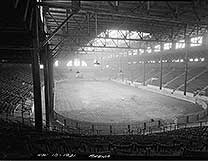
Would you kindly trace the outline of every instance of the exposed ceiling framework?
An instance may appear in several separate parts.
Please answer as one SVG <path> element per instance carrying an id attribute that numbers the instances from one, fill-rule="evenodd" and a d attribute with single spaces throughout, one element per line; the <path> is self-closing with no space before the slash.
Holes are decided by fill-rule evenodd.
<path id="1" fill-rule="evenodd" d="M 157 42 L 172 42 L 185 38 L 185 29 L 188 36 L 201 35 L 207 33 L 208 11 L 208 1 L 204 0 L 182 1 L 83 1 L 61 0 L 39 0 L 36 4 L 35 0 L 7 0 L 8 6 L 4 7 L 6 11 L 1 18 L 2 23 L 0 32 L 3 36 L 7 35 L 6 39 L 1 39 L 0 51 L 15 50 L 22 52 L 19 50 L 29 51 L 33 50 L 30 41 L 31 34 L 30 32 L 34 26 L 34 12 L 33 8 L 35 4 L 40 8 L 40 14 L 43 15 L 43 21 L 46 37 L 41 37 L 41 46 L 43 46 L 49 42 L 50 45 L 51 57 L 59 56 L 64 58 L 67 55 L 85 47 L 93 47 L 93 45 L 88 45 L 90 41 L 98 37 L 99 34 L 107 30 L 112 29 L 127 30 L 132 31 L 150 33 L 151 37 L 147 38 L 141 36 L 135 39 L 130 39 L 126 37 L 118 38 L 110 38 L 105 35 L 102 39 L 110 39 L 115 42 L 121 40 L 128 42 L 132 41 L 137 43 L 137 47 L 144 48 L 146 43 L 153 44 Z M 114 45 L 119 49 L 127 49 L 136 48 L 133 46 L 129 46 L 121 47 Z M 102 46 L 95 48 L 109 48 L 114 50 L 114 47 L 109 47 L 104 42 Z M 19 38 L 24 36 L 24 40 Z M 40 27 L 41 31 L 44 27 Z"/>
<path id="2" fill-rule="evenodd" d="M 152 37 L 144 41 L 152 42 L 155 41 L 161 41 L 165 42 L 178 40 L 184 38 L 184 34 L 187 23 L 188 26 L 187 34 L 191 36 L 196 35 L 202 35 L 207 31 L 208 13 L 207 14 L 208 4 L 206 0 L 196 1 L 80 1 L 80 7 L 78 13 L 75 13 L 55 36 L 51 42 L 52 46 L 58 43 L 58 39 L 63 38 L 65 39 L 62 44 L 62 48 L 70 49 L 74 51 L 81 47 L 86 47 L 89 41 L 97 37 L 96 36 L 107 29 L 118 29 L 150 33 Z M 45 0 L 37 4 L 43 7 L 45 20 L 48 31 L 49 34 L 55 30 L 67 17 L 71 13 L 71 9 L 73 8 L 72 1 L 54 0 Z M 107 48 L 105 45 L 103 48 Z"/>

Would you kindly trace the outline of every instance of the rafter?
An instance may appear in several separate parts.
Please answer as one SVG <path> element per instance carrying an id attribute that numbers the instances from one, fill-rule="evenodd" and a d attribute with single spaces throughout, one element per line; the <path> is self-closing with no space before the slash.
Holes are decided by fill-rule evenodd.
<path id="1" fill-rule="evenodd" d="M 146 20 L 152 20 L 160 22 L 167 22 L 172 23 L 185 24 L 187 23 L 191 25 L 191 24 L 195 24 L 198 23 L 202 24 L 203 22 L 198 22 L 190 20 L 183 19 L 185 20 L 181 21 L 177 20 L 173 20 L 170 18 L 164 18 L 160 17 L 160 18 L 153 16 L 139 16 L 138 14 L 134 14 L 128 11 L 120 11 L 118 12 L 114 10 L 110 9 L 106 7 L 105 8 L 91 7 L 91 8 L 87 6 L 82 6 L 80 13 L 87 13 L 85 12 L 97 13 L 101 14 L 125 17 L 132 18 L 136 18 Z M 38 5 L 50 7 L 57 8 L 61 8 L 68 9 L 72 8 L 72 5 L 69 3 L 53 3 L 47 2 L 49 3 L 43 2 L 39 2 Z M 205 25 L 207 23 L 205 22 L 204 22 Z"/>
<path id="2" fill-rule="evenodd" d="M 106 41 L 110 40 L 113 45 L 119 47 L 117 42 L 122 42 L 126 49 L 127 48 L 132 47 L 132 44 L 137 44 L 138 46 L 142 46 L 147 42 L 151 45 L 168 42 L 175 42 L 184 37 L 184 25 L 188 24 L 188 28 L 187 32 L 192 35 L 196 32 L 201 34 L 207 26 L 207 22 L 201 15 L 198 9 L 199 6 L 192 2 L 184 2 L 180 3 L 176 2 L 163 2 L 141 1 L 120 1 L 119 3 L 114 1 L 104 1 L 100 2 L 94 1 L 81 1 L 81 7 L 79 13 L 73 16 L 74 17 L 67 22 L 67 33 L 56 33 L 56 38 L 60 37 L 64 37 L 67 41 L 71 42 L 70 47 L 75 50 L 81 47 L 82 49 L 86 46 L 93 46 L 91 40 L 99 38 L 103 40 L 98 40 L 101 45 L 97 48 L 108 48 Z M 71 1 L 64 2 L 62 1 L 44 1 L 42 2 L 38 2 L 39 5 L 49 9 L 53 17 L 47 16 L 47 23 L 48 27 L 55 31 L 57 27 L 57 23 L 60 24 L 64 21 L 68 11 L 72 11 L 72 5 Z M 138 34 L 134 39 L 125 37 L 124 35 L 119 38 L 115 38 L 107 37 L 107 33 L 103 36 L 96 36 L 105 31 L 107 29 L 136 31 Z M 192 6 L 196 8 L 197 14 L 201 19 L 195 20 L 196 15 L 194 15 Z M 151 38 L 143 37 L 142 32 L 151 33 Z M 54 22 L 53 18 L 55 18 L 57 22 Z M 115 9 L 119 6 L 119 10 Z M 198 26 L 196 30 L 195 26 Z"/>
<path id="3" fill-rule="evenodd" d="M 71 13 L 62 23 L 62 24 L 61 24 L 55 29 L 51 35 L 49 35 L 49 37 L 42 43 L 41 47 L 45 46 L 48 42 L 49 41 L 50 41 L 59 30 L 62 26 L 63 28 L 63 25 L 65 25 L 68 20 L 75 14 L 73 13 Z"/>

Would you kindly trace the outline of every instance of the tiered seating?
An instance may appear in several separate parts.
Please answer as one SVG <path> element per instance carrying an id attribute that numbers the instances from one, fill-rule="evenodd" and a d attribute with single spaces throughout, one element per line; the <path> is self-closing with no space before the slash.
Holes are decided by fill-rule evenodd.
<path id="1" fill-rule="evenodd" d="M 170 67 L 163 67 L 163 74 L 162 83 L 164 87 L 176 90 L 176 89 L 179 90 L 183 91 L 184 89 L 185 69 L 182 67 L 178 67 L 174 68 Z M 205 71 L 207 67 L 189 67 L 189 69 L 187 77 L 187 91 L 189 92 L 193 92 L 197 90 L 201 90 L 208 85 L 207 81 L 208 77 L 208 71 Z M 145 78 L 146 84 L 149 84 L 159 86 L 160 71 L 160 67 L 150 68 L 146 67 L 146 73 Z M 143 81 L 143 69 L 141 68 L 136 68 L 134 69 L 128 69 L 124 70 L 124 77 L 134 81 L 142 83 Z M 203 73 L 200 75 L 198 74 Z"/>
<path id="2" fill-rule="evenodd" d="M 143 80 L 143 70 L 139 69 L 136 69 L 131 71 L 133 73 L 131 73 L 128 71 L 124 71 L 124 73 L 126 77 L 131 76 L 133 81 L 136 81 L 141 83 Z"/>
<path id="3" fill-rule="evenodd" d="M 187 80 L 187 85 L 190 83 L 188 81 L 190 80 L 205 70 L 205 68 L 203 67 L 199 67 L 197 68 L 193 68 L 188 71 Z M 184 82 L 180 85 L 182 86 L 177 90 L 182 90 L 183 92 L 184 88 L 184 84 L 183 86 Z M 182 78 L 183 80 L 184 81 L 184 77 Z M 195 79 L 197 79 L 196 77 Z"/>
<path id="4" fill-rule="evenodd" d="M 202 153 L 204 152 L 208 152 L 208 146 L 207 142 L 208 136 L 208 127 L 197 127 L 181 129 L 176 130 L 172 131 L 154 134 L 144 135 L 107 135 L 101 136 L 97 135 L 93 136 L 88 136 L 70 135 L 66 133 L 54 132 L 49 132 L 45 131 L 41 132 L 36 131 L 34 128 L 23 125 L 19 123 L 9 121 L 5 121 L 0 118 L 0 143 L 1 149 L 0 158 L 5 159 L 31 159 L 35 158 L 38 159 L 51 158 L 55 159 L 62 158 L 67 158 L 66 154 L 71 155 L 69 156 L 76 155 L 74 159 L 80 159 L 82 155 L 87 157 L 91 154 L 95 154 L 110 155 L 111 159 L 117 156 L 125 156 L 150 157 L 160 156 L 167 157 L 172 157 L 176 156 L 183 157 L 185 153 L 188 155 L 187 151 L 191 151 L 194 152 L 198 151 Z M 39 154 L 46 154 L 47 156 L 42 156 Z M 208 158 L 207 154 L 205 158 Z M 55 156 L 53 155 L 58 154 Z"/>
<path id="5" fill-rule="evenodd" d="M 148 73 L 145 75 L 145 81 L 148 81 L 147 83 L 151 82 L 151 80 L 150 80 L 151 78 L 156 78 L 159 74 L 160 73 L 160 68 L 154 68 L 150 73 Z M 149 81 L 148 80 L 149 80 Z"/>
<path id="6" fill-rule="evenodd" d="M 157 79 L 152 80 L 149 84 L 157 86 L 161 85 L 160 84 L 160 79 L 159 81 L 160 77 L 160 73 L 161 72 L 157 73 L 158 74 L 153 77 Z M 167 77 L 168 76 L 169 76 L 171 70 L 173 70 L 173 69 L 169 67 L 165 67 L 164 69 L 163 67 L 162 75 L 163 73 L 163 78 Z"/>
<path id="7" fill-rule="evenodd" d="M 188 83 L 187 87 L 187 91 L 192 92 L 192 93 L 197 90 L 199 90 L 197 89 L 201 90 L 208 85 L 208 80 L 207 82 L 208 78 L 208 71 L 204 73 L 189 83 Z M 183 89 L 184 88 L 180 89 L 183 90 Z"/>
<path id="8" fill-rule="evenodd" d="M 165 87 L 172 89 L 175 89 L 179 86 L 183 84 L 184 82 L 185 73 L 181 74 L 183 75 L 179 75 L 176 79 L 173 79 L 175 80 L 170 83 L 166 85 L 168 86 Z"/>
<path id="9" fill-rule="evenodd" d="M 30 69 L 29 67 L 19 66 L 15 66 L 13 67 L 3 68 L 0 72 L 0 109 L 1 113 L 3 111 L 11 113 L 17 106 L 20 103 L 24 102 L 27 98 L 31 97 L 32 87 L 32 78 L 31 74 Z"/>
<path id="10" fill-rule="evenodd" d="M 163 85 L 164 83 L 164 87 L 169 87 L 168 82 L 172 81 L 174 79 L 178 76 L 182 74 L 183 72 L 184 74 L 184 69 L 182 68 L 174 68 L 174 69 L 167 77 L 163 78 L 162 83 Z"/>
<path id="11" fill-rule="evenodd" d="M 24 125 L 17 121 L 18 122 L 7 120 L 7 121 L 0 118 L 0 150 L 0 158 L 3 159 L 7 158 L 11 158 L 15 159 L 25 157 L 30 157 L 30 151 L 28 151 L 32 149 L 28 149 L 28 145 L 31 145 L 27 142 L 32 142 L 35 140 L 48 138 L 53 137 L 53 139 L 61 137 L 66 134 L 58 132 L 45 132 L 47 131 L 40 132 L 35 129 L 32 127 Z M 41 153 L 41 151 L 38 152 Z"/>
<path id="12" fill-rule="evenodd" d="M 159 68 L 154 68 L 150 69 L 147 69 L 146 72 L 145 77 L 145 81 L 146 81 L 152 77 L 153 77 L 159 72 Z M 134 80 L 141 83 L 143 82 L 143 73 L 144 75 L 143 70 L 142 72 L 137 75 L 136 74 L 137 78 Z"/>
<path id="13" fill-rule="evenodd" d="M 167 87 L 172 89 L 176 89 L 176 88 L 181 86 L 184 84 L 185 74 L 185 72 L 176 79 L 169 84 L 168 85 Z M 193 68 L 188 71 L 187 77 L 187 81 L 191 79 L 205 69 L 202 67 L 195 67 L 197 68 Z M 183 90 L 183 89 L 182 87 L 179 89 Z"/>

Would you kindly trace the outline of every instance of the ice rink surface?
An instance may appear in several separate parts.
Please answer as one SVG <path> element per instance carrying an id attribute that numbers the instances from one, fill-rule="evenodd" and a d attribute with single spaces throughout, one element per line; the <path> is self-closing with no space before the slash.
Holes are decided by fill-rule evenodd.
<path id="1" fill-rule="evenodd" d="M 153 119 L 169 119 L 179 115 L 189 114 L 203 110 L 200 106 L 192 103 L 181 100 L 140 89 L 116 83 L 111 81 L 80 80 L 76 79 L 78 80 L 64 81 L 60 82 L 56 84 L 55 101 L 55 107 L 56 111 L 66 117 L 77 120 L 84 121 L 104 123 L 131 123 L 139 121 L 143 121 Z"/>

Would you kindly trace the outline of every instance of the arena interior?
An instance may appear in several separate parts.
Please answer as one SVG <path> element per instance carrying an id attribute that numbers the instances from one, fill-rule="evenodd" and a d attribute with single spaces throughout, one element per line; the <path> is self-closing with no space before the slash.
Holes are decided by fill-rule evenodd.
<path id="1" fill-rule="evenodd" d="M 61 159 L 65 160 L 72 159 L 152 159 L 208 159 L 208 58 L 207 54 L 208 48 L 208 1 L 204 0 L 180 1 L 103 1 L 55 0 L 7 0 L 1 5 L 0 28 L 0 147 L 0 159 L 24 159 L 28 160 L 35 159 Z"/>

